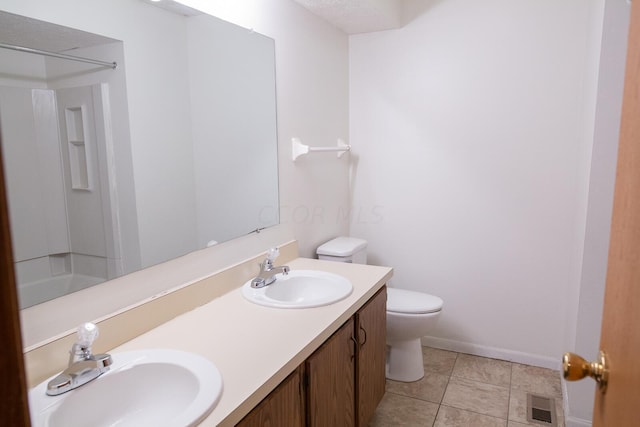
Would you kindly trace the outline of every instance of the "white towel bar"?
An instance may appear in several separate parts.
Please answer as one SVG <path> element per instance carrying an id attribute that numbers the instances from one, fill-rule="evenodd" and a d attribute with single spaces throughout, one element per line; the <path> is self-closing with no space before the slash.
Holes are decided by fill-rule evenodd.
<path id="1" fill-rule="evenodd" d="M 338 152 L 336 157 L 340 158 L 346 152 L 351 151 L 351 146 L 345 143 L 342 139 L 338 139 L 336 147 L 311 147 L 302 143 L 299 138 L 292 138 L 292 160 L 295 161 L 299 156 L 313 152 Z"/>

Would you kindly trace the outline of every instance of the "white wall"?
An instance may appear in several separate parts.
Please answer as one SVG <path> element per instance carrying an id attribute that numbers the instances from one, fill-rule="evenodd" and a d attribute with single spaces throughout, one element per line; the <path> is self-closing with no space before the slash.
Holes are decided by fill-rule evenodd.
<path id="1" fill-rule="evenodd" d="M 430 343 L 442 346 L 515 359 L 556 368 L 566 340 L 567 311 L 574 310 L 564 297 L 579 285 L 586 209 L 591 142 L 597 63 L 592 60 L 593 16 L 598 13 L 598 1 L 489 1 L 449 0 L 442 2 L 409 2 L 422 12 L 402 29 L 350 37 L 350 106 L 351 142 L 359 159 L 354 190 L 353 209 L 378 213 L 353 222 L 350 234 L 370 240 L 370 260 L 395 267 L 394 285 L 440 295 L 445 301 L 443 315 Z"/>
<path id="2" fill-rule="evenodd" d="M 595 358 L 599 349 L 599 344 L 610 232 L 619 132 L 630 9 L 630 5 L 626 1 L 606 0 L 604 6 L 604 15 L 602 25 L 601 52 L 599 58 L 598 94 L 593 133 L 593 145 L 589 184 L 589 195 L 583 261 L 575 324 L 575 328 L 570 331 L 571 339 L 566 348 L 591 360 Z M 567 383 L 566 422 L 569 427 L 591 425 L 595 388 L 595 382 L 589 381 Z"/>

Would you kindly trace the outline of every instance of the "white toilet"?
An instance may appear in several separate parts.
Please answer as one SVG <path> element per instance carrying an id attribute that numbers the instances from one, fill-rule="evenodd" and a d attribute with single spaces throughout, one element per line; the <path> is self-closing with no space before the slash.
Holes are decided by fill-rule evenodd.
<path id="1" fill-rule="evenodd" d="M 443 302 L 441 298 L 423 293 L 395 288 L 387 288 L 387 342 L 388 348 L 386 368 L 386 375 L 388 379 L 405 382 L 417 381 L 424 376 L 424 369 L 422 351 L 420 339 L 436 324 L 443 306 Z M 338 237 L 323 244 L 317 249 L 318 259 L 366 264 L 366 252 L 367 242 L 361 239 L 346 237 Z"/>

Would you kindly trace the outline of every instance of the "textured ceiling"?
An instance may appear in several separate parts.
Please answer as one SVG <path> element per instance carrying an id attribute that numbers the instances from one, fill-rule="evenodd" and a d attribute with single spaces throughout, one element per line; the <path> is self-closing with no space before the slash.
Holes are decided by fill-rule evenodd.
<path id="1" fill-rule="evenodd" d="M 401 0 L 294 0 L 315 14 L 323 18 L 346 33 L 351 34 L 379 31 L 397 28 L 401 27 Z"/>

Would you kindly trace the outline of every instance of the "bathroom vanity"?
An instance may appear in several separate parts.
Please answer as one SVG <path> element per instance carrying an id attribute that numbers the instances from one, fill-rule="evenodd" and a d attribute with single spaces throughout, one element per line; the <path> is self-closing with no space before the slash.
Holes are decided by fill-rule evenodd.
<path id="1" fill-rule="evenodd" d="M 343 426 L 366 426 L 371 418 L 385 391 L 385 375 L 386 287 L 383 287 L 351 318 L 240 422 L 236 426 L 247 427 L 258 427 L 270 424 L 283 427 L 290 426 L 324 426 L 328 425 Z"/>
<path id="2" fill-rule="evenodd" d="M 319 270 L 341 275 L 353 282 L 353 292 L 343 300 L 326 306 L 301 309 L 279 309 L 261 306 L 248 301 L 242 295 L 240 286 L 191 311 L 185 313 L 110 351 L 114 358 L 122 351 L 156 348 L 171 348 L 200 354 L 215 364 L 223 377 L 223 397 L 200 426 L 252 426 L 265 425 L 266 420 L 277 426 L 320 425 L 366 425 L 384 393 L 385 373 L 385 331 L 386 283 L 392 275 L 392 268 L 331 262 L 299 258 L 287 263 L 292 270 Z"/>

